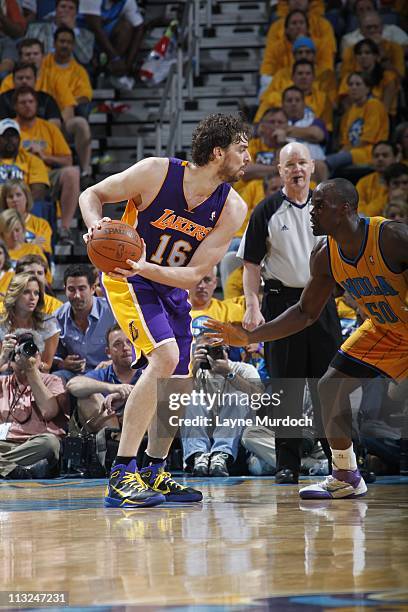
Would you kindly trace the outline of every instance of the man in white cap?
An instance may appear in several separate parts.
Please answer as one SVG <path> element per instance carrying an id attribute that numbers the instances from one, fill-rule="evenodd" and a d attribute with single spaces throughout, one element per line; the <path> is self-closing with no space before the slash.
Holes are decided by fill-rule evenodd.
<path id="1" fill-rule="evenodd" d="M 18 179 L 23 181 L 29 185 L 33 196 L 33 200 L 44 200 L 49 183 L 47 168 L 42 160 L 20 147 L 20 128 L 17 122 L 9 117 L 0 121 L 0 184 L 11 179 Z"/>

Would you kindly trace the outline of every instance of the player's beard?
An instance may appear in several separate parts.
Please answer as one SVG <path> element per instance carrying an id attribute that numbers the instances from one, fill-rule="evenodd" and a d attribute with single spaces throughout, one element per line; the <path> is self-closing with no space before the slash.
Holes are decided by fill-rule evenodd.
<path id="1" fill-rule="evenodd" d="M 219 177 L 222 182 L 230 183 L 234 183 L 240 180 L 244 176 L 240 173 L 243 168 L 238 168 L 234 173 L 234 169 L 225 161 L 219 172 Z"/>

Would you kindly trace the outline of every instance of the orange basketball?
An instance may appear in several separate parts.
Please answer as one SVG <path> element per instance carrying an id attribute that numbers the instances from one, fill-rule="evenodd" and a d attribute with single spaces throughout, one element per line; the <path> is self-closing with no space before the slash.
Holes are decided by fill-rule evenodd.
<path id="1" fill-rule="evenodd" d="M 100 270 L 106 273 L 113 272 L 115 268 L 131 269 L 125 260 L 130 259 L 136 262 L 140 259 L 143 251 L 142 241 L 138 233 L 132 226 L 117 220 L 107 222 L 103 222 L 100 229 L 95 229 L 91 238 L 87 244 L 87 250 L 88 256 L 92 263 Z"/>

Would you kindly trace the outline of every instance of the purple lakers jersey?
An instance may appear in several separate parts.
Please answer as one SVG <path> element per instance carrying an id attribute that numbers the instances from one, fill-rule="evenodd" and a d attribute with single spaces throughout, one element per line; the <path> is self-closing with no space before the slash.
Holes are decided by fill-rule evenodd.
<path id="1" fill-rule="evenodd" d="M 187 162 L 170 157 L 167 175 L 158 194 L 145 210 L 138 211 L 133 200 L 128 201 L 122 220 L 135 227 L 137 220 L 137 231 L 146 243 L 146 260 L 161 266 L 186 266 L 205 237 L 210 233 L 217 223 L 231 188 L 229 184 L 223 183 L 201 204 L 189 212 L 182 185 Z"/>

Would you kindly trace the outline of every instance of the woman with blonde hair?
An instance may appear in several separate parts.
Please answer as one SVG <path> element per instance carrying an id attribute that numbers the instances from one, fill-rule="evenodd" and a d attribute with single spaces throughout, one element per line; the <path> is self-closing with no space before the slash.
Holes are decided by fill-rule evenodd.
<path id="1" fill-rule="evenodd" d="M 8 354 L 15 344 L 12 331 L 21 328 L 37 330 L 46 345 L 41 355 L 42 361 L 41 368 L 42 372 L 48 372 L 51 368 L 54 356 L 57 348 L 60 330 L 57 320 L 53 315 L 47 315 L 43 312 L 44 308 L 44 290 L 43 285 L 35 275 L 30 273 L 22 273 L 14 276 L 9 285 L 3 304 L 3 309 L 0 314 L 0 340 L 2 344 L 0 355 L 0 363 L 4 364 L 3 354 Z"/>
<path id="2" fill-rule="evenodd" d="M 35 244 L 42 248 L 45 253 L 51 255 L 52 251 L 51 243 L 52 231 L 50 224 L 46 220 L 32 214 L 33 200 L 29 186 L 20 180 L 14 179 L 4 182 L 0 195 L 0 210 L 13 209 L 20 213 L 24 221 L 26 232 L 26 241 L 30 243 Z"/>
<path id="3" fill-rule="evenodd" d="M 10 281 L 14 274 L 10 257 L 8 252 L 7 247 L 3 240 L 0 240 L 0 300 L 3 299 L 9 285 Z"/>
<path id="4" fill-rule="evenodd" d="M 0 236 L 4 241 L 7 247 L 13 266 L 23 257 L 30 254 L 35 254 L 40 255 L 46 262 L 47 260 L 43 250 L 38 245 L 25 242 L 25 225 L 23 217 L 17 210 L 9 209 L 0 213 Z M 49 269 L 48 269 L 46 279 L 51 284 L 52 278 Z"/>

